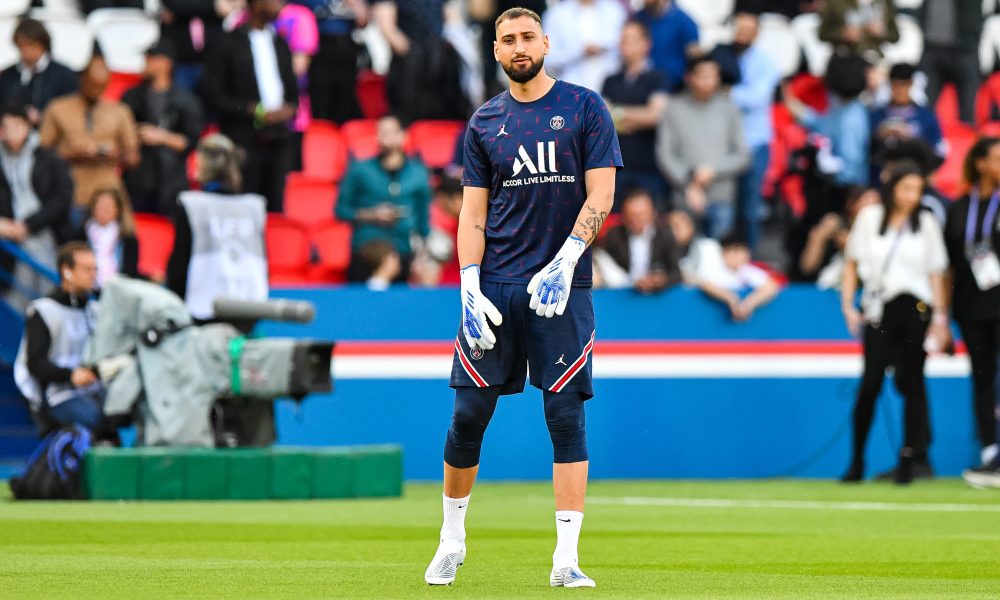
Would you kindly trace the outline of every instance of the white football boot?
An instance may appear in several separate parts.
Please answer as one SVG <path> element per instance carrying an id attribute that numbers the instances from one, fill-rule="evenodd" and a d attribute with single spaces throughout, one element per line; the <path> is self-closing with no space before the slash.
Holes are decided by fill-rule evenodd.
<path id="1" fill-rule="evenodd" d="M 456 579 L 457 570 L 464 562 L 466 554 L 465 544 L 449 543 L 442 542 L 435 555 L 425 572 L 425 582 L 430 585 L 451 585 Z"/>
<path id="2" fill-rule="evenodd" d="M 553 587 L 564 587 L 569 588 L 596 587 L 596 582 L 583 573 L 577 566 L 567 566 L 558 568 L 554 567 L 550 575 L 550 585 Z"/>

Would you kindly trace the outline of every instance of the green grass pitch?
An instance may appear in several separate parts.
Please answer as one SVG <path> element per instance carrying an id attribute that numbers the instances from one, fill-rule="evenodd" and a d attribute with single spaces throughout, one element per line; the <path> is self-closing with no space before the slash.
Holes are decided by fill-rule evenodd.
<path id="1" fill-rule="evenodd" d="M 433 484 L 408 484 L 404 499 L 356 501 L 197 503 L 16 503 L 0 498 L 0 599 L 158 598 L 213 599 L 288 598 L 522 598 L 572 596 L 595 598 L 1000 598 L 1000 492 L 971 490 L 958 480 L 942 480 L 900 489 L 882 483 L 848 487 L 820 481 L 708 482 L 599 482 L 591 485 L 581 545 L 581 567 L 599 583 L 595 590 L 550 589 L 547 584 L 555 533 L 551 494 L 546 484 L 482 484 L 473 495 L 468 524 L 468 557 L 453 587 L 429 588 L 421 576 L 435 549 L 440 516 L 440 487 Z"/>

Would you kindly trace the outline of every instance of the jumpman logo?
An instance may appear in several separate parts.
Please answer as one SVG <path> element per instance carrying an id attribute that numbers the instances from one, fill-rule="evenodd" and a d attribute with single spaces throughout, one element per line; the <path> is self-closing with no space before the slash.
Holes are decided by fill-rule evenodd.
<path id="1" fill-rule="evenodd" d="M 497 135 L 497 137 L 504 136 L 510 136 L 510 134 L 509 133 L 505 131 L 505 124 L 502 124 L 500 130 Z"/>
<path id="2" fill-rule="evenodd" d="M 564 354 L 562 354 L 559 358 L 559 359 L 553 364 L 558 365 L 569 366 L 564 361 Z"/>

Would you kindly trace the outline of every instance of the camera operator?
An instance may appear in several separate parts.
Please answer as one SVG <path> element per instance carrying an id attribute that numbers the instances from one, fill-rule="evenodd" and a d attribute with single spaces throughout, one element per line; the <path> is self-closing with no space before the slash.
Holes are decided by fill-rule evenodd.
<path id="1" fill-rule="evenodd" d="M 82 242 L 70 242 L 60 249 L 57 258 L 57 266 L 60 276 L 60 287 L 48 296 L 33 301 L 28 308 L 24 335 L 15 364 L 15 379 L 22 394 L 28 399 L 33 416 L 44 430 L 53 422 L 59 425 L 79 424 L 94 430 L 99 428 L 103 420 L 102 408 L 104 389 L 95 370 L 82 365 L 84 350 L 93 330 L 96 302 L 90 298 L 96 281 L 97 269 L 95 257 L 89 246 Z"/>

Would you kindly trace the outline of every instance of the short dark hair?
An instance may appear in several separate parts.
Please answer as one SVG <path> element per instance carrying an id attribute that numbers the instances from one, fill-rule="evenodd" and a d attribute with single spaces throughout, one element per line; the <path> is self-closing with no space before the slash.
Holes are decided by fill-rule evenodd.
<path id="1" fill-rule="evenodd" d="M 0 118 L 10 116 L 22 119 L 26 121 L 30 121 L 28 114 L 27 107 L 22 103 L 14 101 L 10 101 L 3 104 L 2 108 L 0 108 Z"/>
<path id="2" fill-rule="evenodd" d="M 651 33 L 649 28 L 647 24 L 640 20 L 635 18 L 629 18 L 624 24 L 623 31 L 625 27 L 632 26 L 638 28 L 641 32 L 644 38 L 651 41 Z"/>
<path id="3" fill-rule="evenodd" d="M 59 248 L 57 256 L 57 270 L 62 278 L 62 273 L 65 268 L 73 269 L 76 265 L 76 254 L 82 252 L 93 252 L 92 248 L 87 242 L 81 241 L 70 241 Z"/>
<path id="4" fill-rule="evenodd" d="M 722 237 L 720 241 L 720 245 L 723 249 L 736 248 L 740 247 L 748 249 L 750 246 L 745 236 L 738 232 L 733 231 Z"/>
<path id="5" fill-rule="evenodd" d="M 463 193 L 463 187 L 459 178 L 451 176 L 445 176 L 441 178 L 437 191 L 440 194 L 450 196 L 458 195 Z"/>
<path id="6" fill-rule="evenodd" d="M 914 65 L 907 63 L 897 63 L 890 68 L 888 76 L 890 81 L 912 81 L 913 78 L 916 72 L 916 68 Z"/>
<path id="7" fill-rule="evenodd" d="M 29 18 L 23 18 L 18 23 L 13 33 L 13 39 L 15 43 L 18 38 L 22 38 L 39 44 L 43 46 L 46 52 L 51 52 L 51 38 L 49 33 L 45 27 L 40 21 Z"/>
<path id="8" fill-rule="evenodd" d="M 713 53 L 699 53 L 689 58 L 686 64 L 686 74 L 690 74 L 701 65 L 709 63 L 714 64 L 721 72 L 721 67 L 717 58 Z"/>
<path id="9" fill-rule="evenodd" d="M 542 21 L 539 15 L 535 11 L 521 7 L 515 7 L 505 11 L 499 15 L 495 22 L 495 28 L 498 28 L 500 24 L 507 20 L 511 20 L 523 17 L 528 17 L 535 21 L 542 28 Z"/>
<path id="10" fill-rule="evenodd" d="M 630 187 L 625 193 L 621 201 L 622 205 L 639 198 L 646 198 L 652 202 L 653 202 L 653 194 L 648 189 L 641 187 Z"/>

